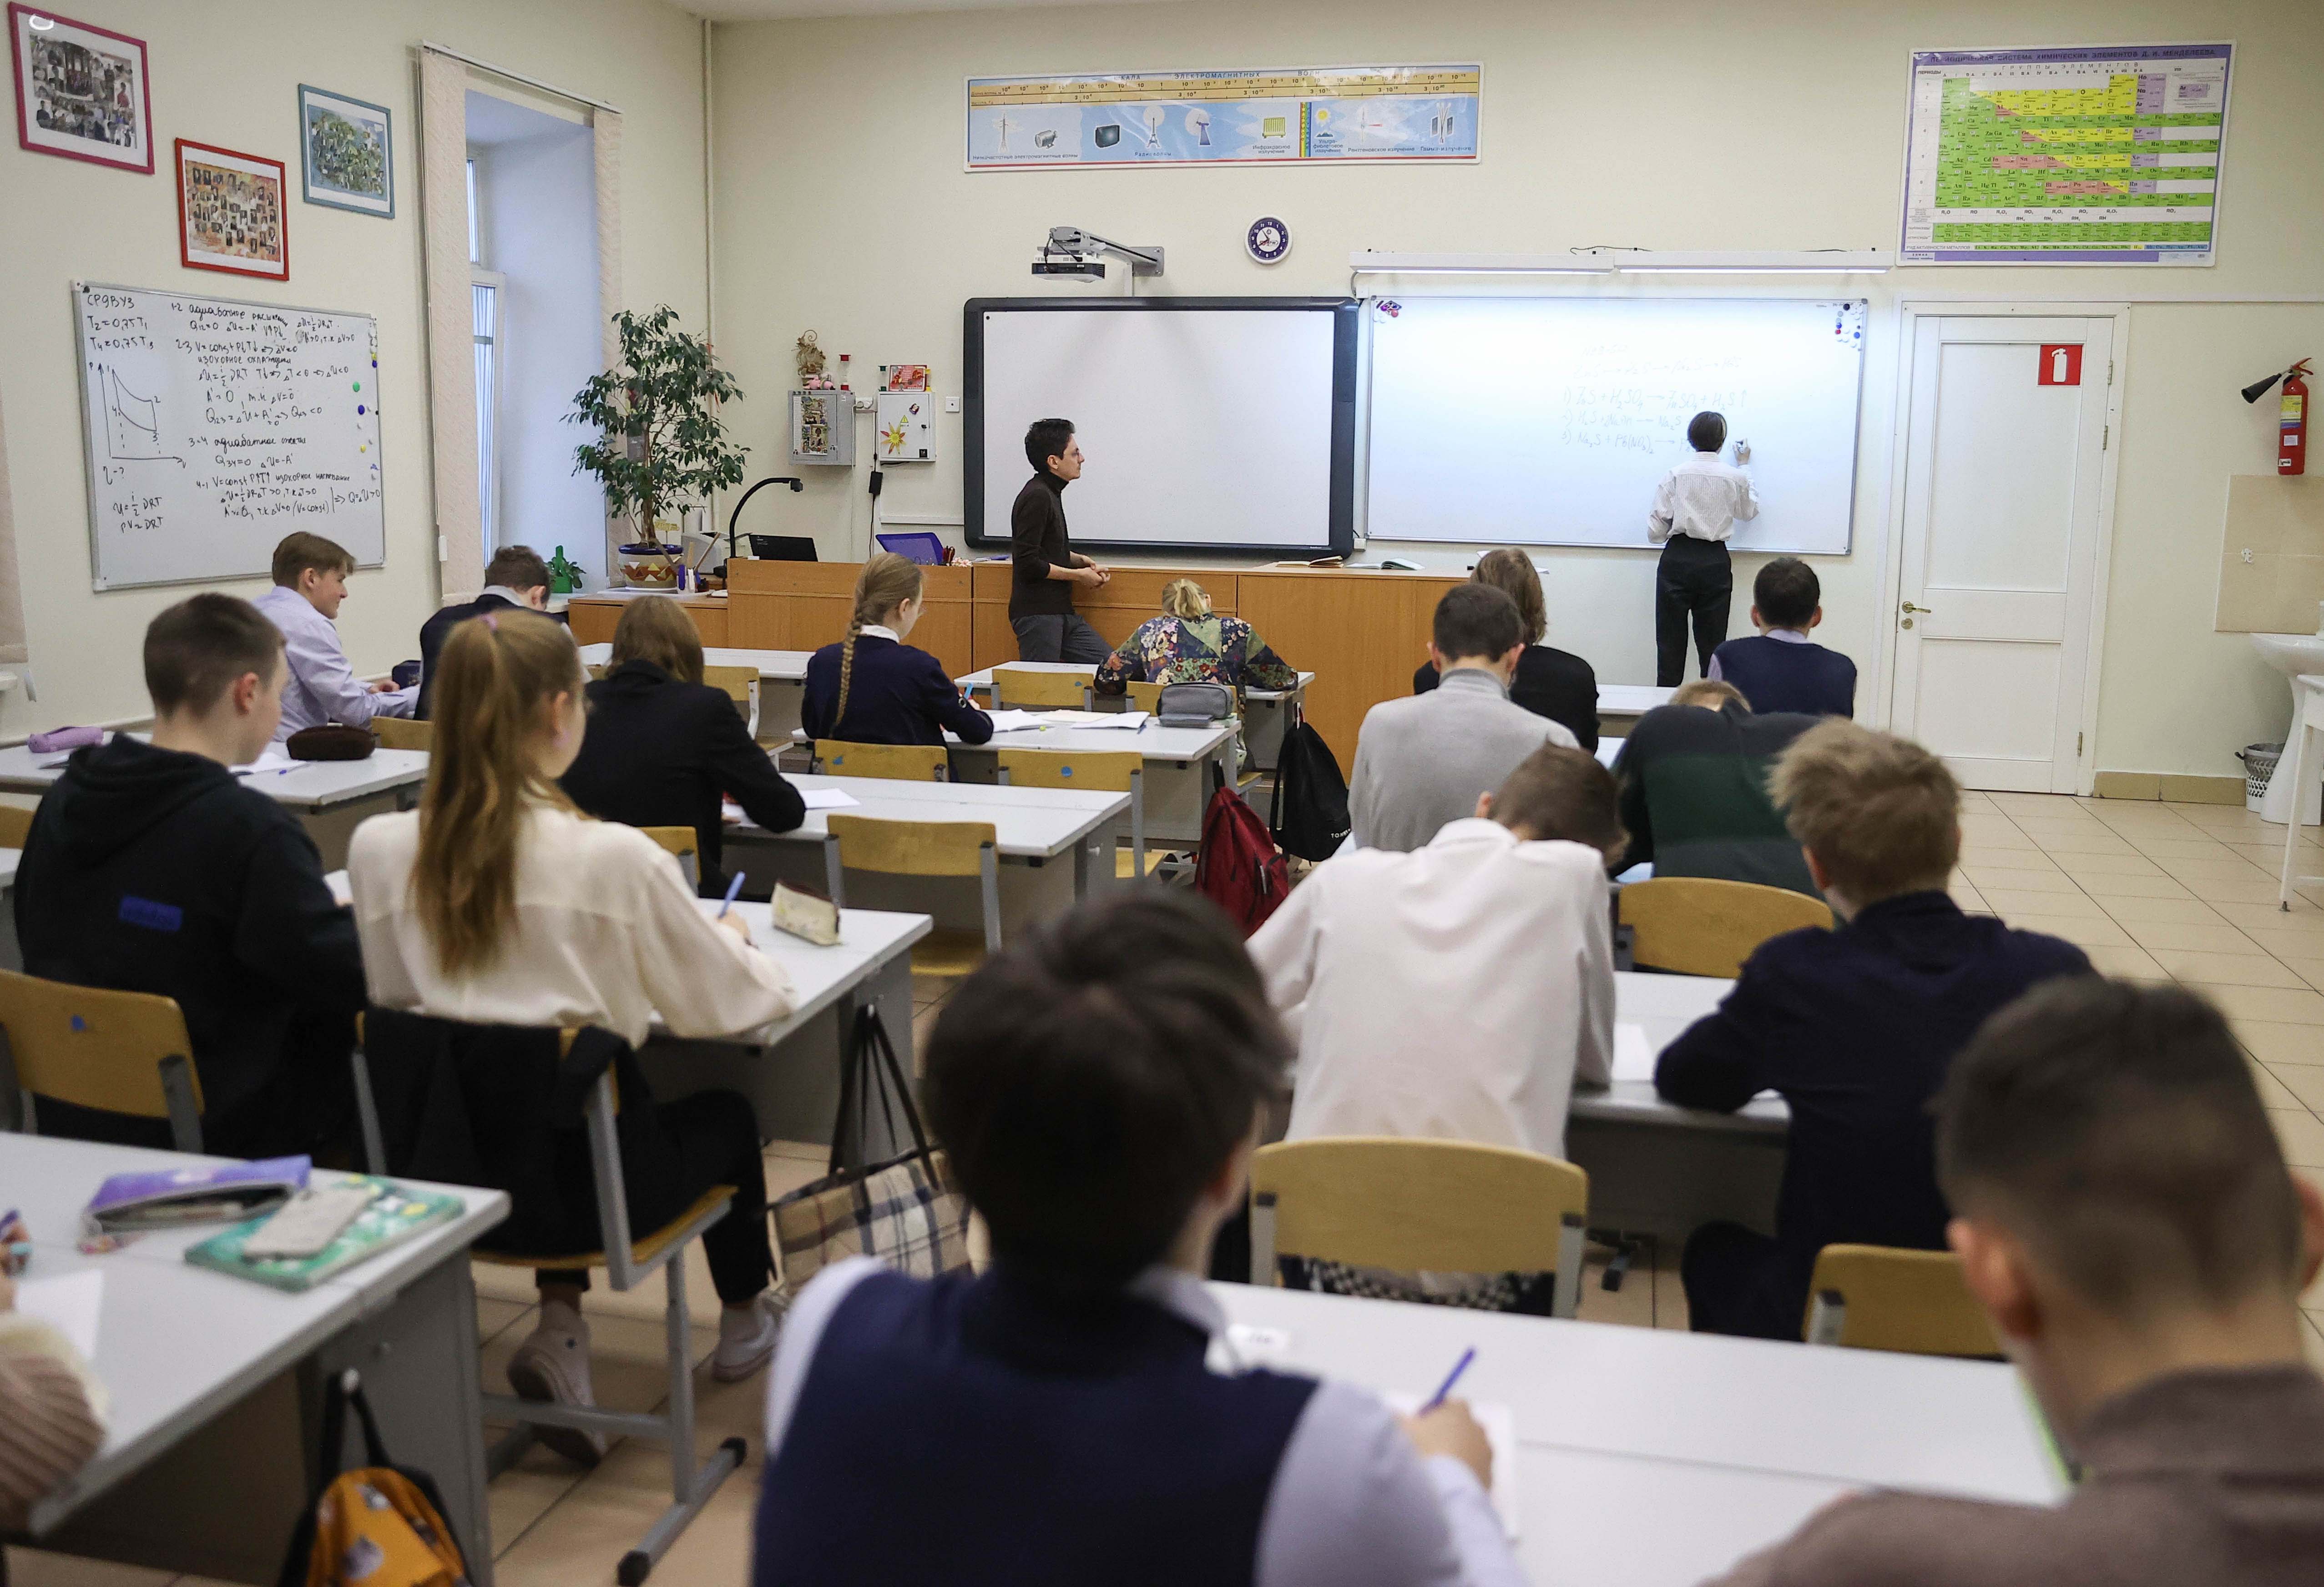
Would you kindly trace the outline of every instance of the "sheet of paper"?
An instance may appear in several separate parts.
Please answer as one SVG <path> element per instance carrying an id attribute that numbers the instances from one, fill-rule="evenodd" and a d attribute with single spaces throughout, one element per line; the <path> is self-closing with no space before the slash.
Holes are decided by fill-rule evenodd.
<path id="1" fill-rule="evenodd" d="M 1615 1081 L 1653 1081 L 1656 1053 L 1642 1025 L 1635 1023 L 1617 1023 L 1610 1075 Z"/>
<path id="2" fill-rule="evenodd" d="M 326 874 L 323 878 L 336 903 L 343 906 L 351 906 L 353 900 L 349 874 L 345 868 Z"/>
<path id="3" fill-rule="evenodd" d="M 237 776 L 258 773 L 289 771 L 296 768 L 300 763 L 292 758 L 278 745 L 271 745 L 256 760 L 249 764 L 230 768 Z"/>
<path id="4" fill-rule="evenodd" d="M 1471 1401 L 1468 1408 L 1486 1435 L 1492 1455 L 1491 1500 L 1508 1537 L 1514 1542 L 1519 1535 L 1517 1467 L 1517 1452 L 1513 1408 L 1506 1403 Z M 1397 1392 L 1381 1395 L 1383 1401 L 1400 1415 L 1413 1415 L 1424 1402 L 1424 1394 Z"/>
<path id="5" fill-rule="evenodd" d="M 84 1271 L 19 1282 L 15 1304 L 20 1312 L 50 1324 L 69 1340 L 85 1361 L 95 1361 L 105 1276 L 101 1271 Z"/>
<path id="6" fill-rule="evenodd" d="M 1046 724 L 1040 713 L 1017 709 L 991 710 L 988 714 L 997 733 L 1038 728 Z"/>
<path id="7" fill-rule="evenodd" d="M 1098 712 L 1072 710 L 1058 710 L 1039 714 L 1038 720 L 1051 724 L 1085 729 L 1139 729 L 1148 720 L 1148 713 L 1141 711 Z"/>
<path id="8" fill-rule="evenodd" d="M 801 790 L 801 795 L 805 808 L 811 811 L 855 808 L 860 806 L 860 802 L 844 790 L 838 789 Z"/>

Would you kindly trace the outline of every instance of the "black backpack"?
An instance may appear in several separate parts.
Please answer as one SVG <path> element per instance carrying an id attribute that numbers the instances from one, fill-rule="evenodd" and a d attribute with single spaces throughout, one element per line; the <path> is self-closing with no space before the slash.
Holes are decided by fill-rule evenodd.
<path id="1" fill-rule="evenodd" d="M 1278 756 L 1269 822 L 1273 837 L 1286 853 L 1312 861 L 1322 861 L 1337 853 L 1351 830 L 1348 789 L 1333 752 L 1313 726 L 1303 720 L 1285 732 Z"/>

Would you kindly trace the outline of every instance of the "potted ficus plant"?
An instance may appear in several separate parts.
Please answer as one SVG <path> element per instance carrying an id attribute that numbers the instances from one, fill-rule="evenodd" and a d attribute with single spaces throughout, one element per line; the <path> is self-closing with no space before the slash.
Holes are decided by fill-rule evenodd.
<path id="1" fill-rule="evenodd" d="M 635 542 L 619 546 L 621 571 L 630 583 L 669 588 L 678 583 L 678 549 L 663 540 L 661 515 L 707 503 L 715 491 L 741 483 L 744 449 L 727 442 L 718 414 L 719 404 L 742 396 L 731 376 L 716 365 L 708 343 L 677 328 L 678 313 L 666 304 L 641 315 L 624 310 L 612 316 L 622 344 L 618 367 L 593 377 L 576 395 L 567 420 L 595 429 L 598 439 L 576 448 L 576 472 L 594 475 L 603 486 L 609 517 L 634 516 L 641 529 Z"/>

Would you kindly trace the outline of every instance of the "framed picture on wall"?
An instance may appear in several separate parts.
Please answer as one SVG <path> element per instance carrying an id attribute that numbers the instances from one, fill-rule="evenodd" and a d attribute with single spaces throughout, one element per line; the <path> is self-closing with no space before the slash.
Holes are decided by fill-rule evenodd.
<path id="1" fill-rule="evenodd" d="M 17 4 L 9 4 L 7 13 L 22 148 L 150 173 L 154 164 L 145 43 L 142 41 Z"/>
<path id="2" fill-rule="evenodd" d="M 387 108 L 301 84 L 299 97 L 304 198 L 307 203 L 343 208 L 384 218 L 394 216 L 391 113 Z"/>
<path id="3" fill-rule="evenodd" d="M 180 217 L 180 261 L 185 266 L 281 280 L 288 280 L 286 178 L 284 163 L 180 139 L 175 141 Z"/>

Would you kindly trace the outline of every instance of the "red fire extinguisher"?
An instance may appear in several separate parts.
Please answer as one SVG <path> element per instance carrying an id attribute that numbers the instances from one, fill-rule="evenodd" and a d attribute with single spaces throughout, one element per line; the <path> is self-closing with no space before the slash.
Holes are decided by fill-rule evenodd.
<path id="1" fill-rule="evenodd" d="M 2288 372 L 2282 384 L 2278 468 L 2280 476 L 2296 476 L 2305 473 L 2308 384 L 2302 377 L 2310 372 L 2310 361 L 2302 360 Z"/>

